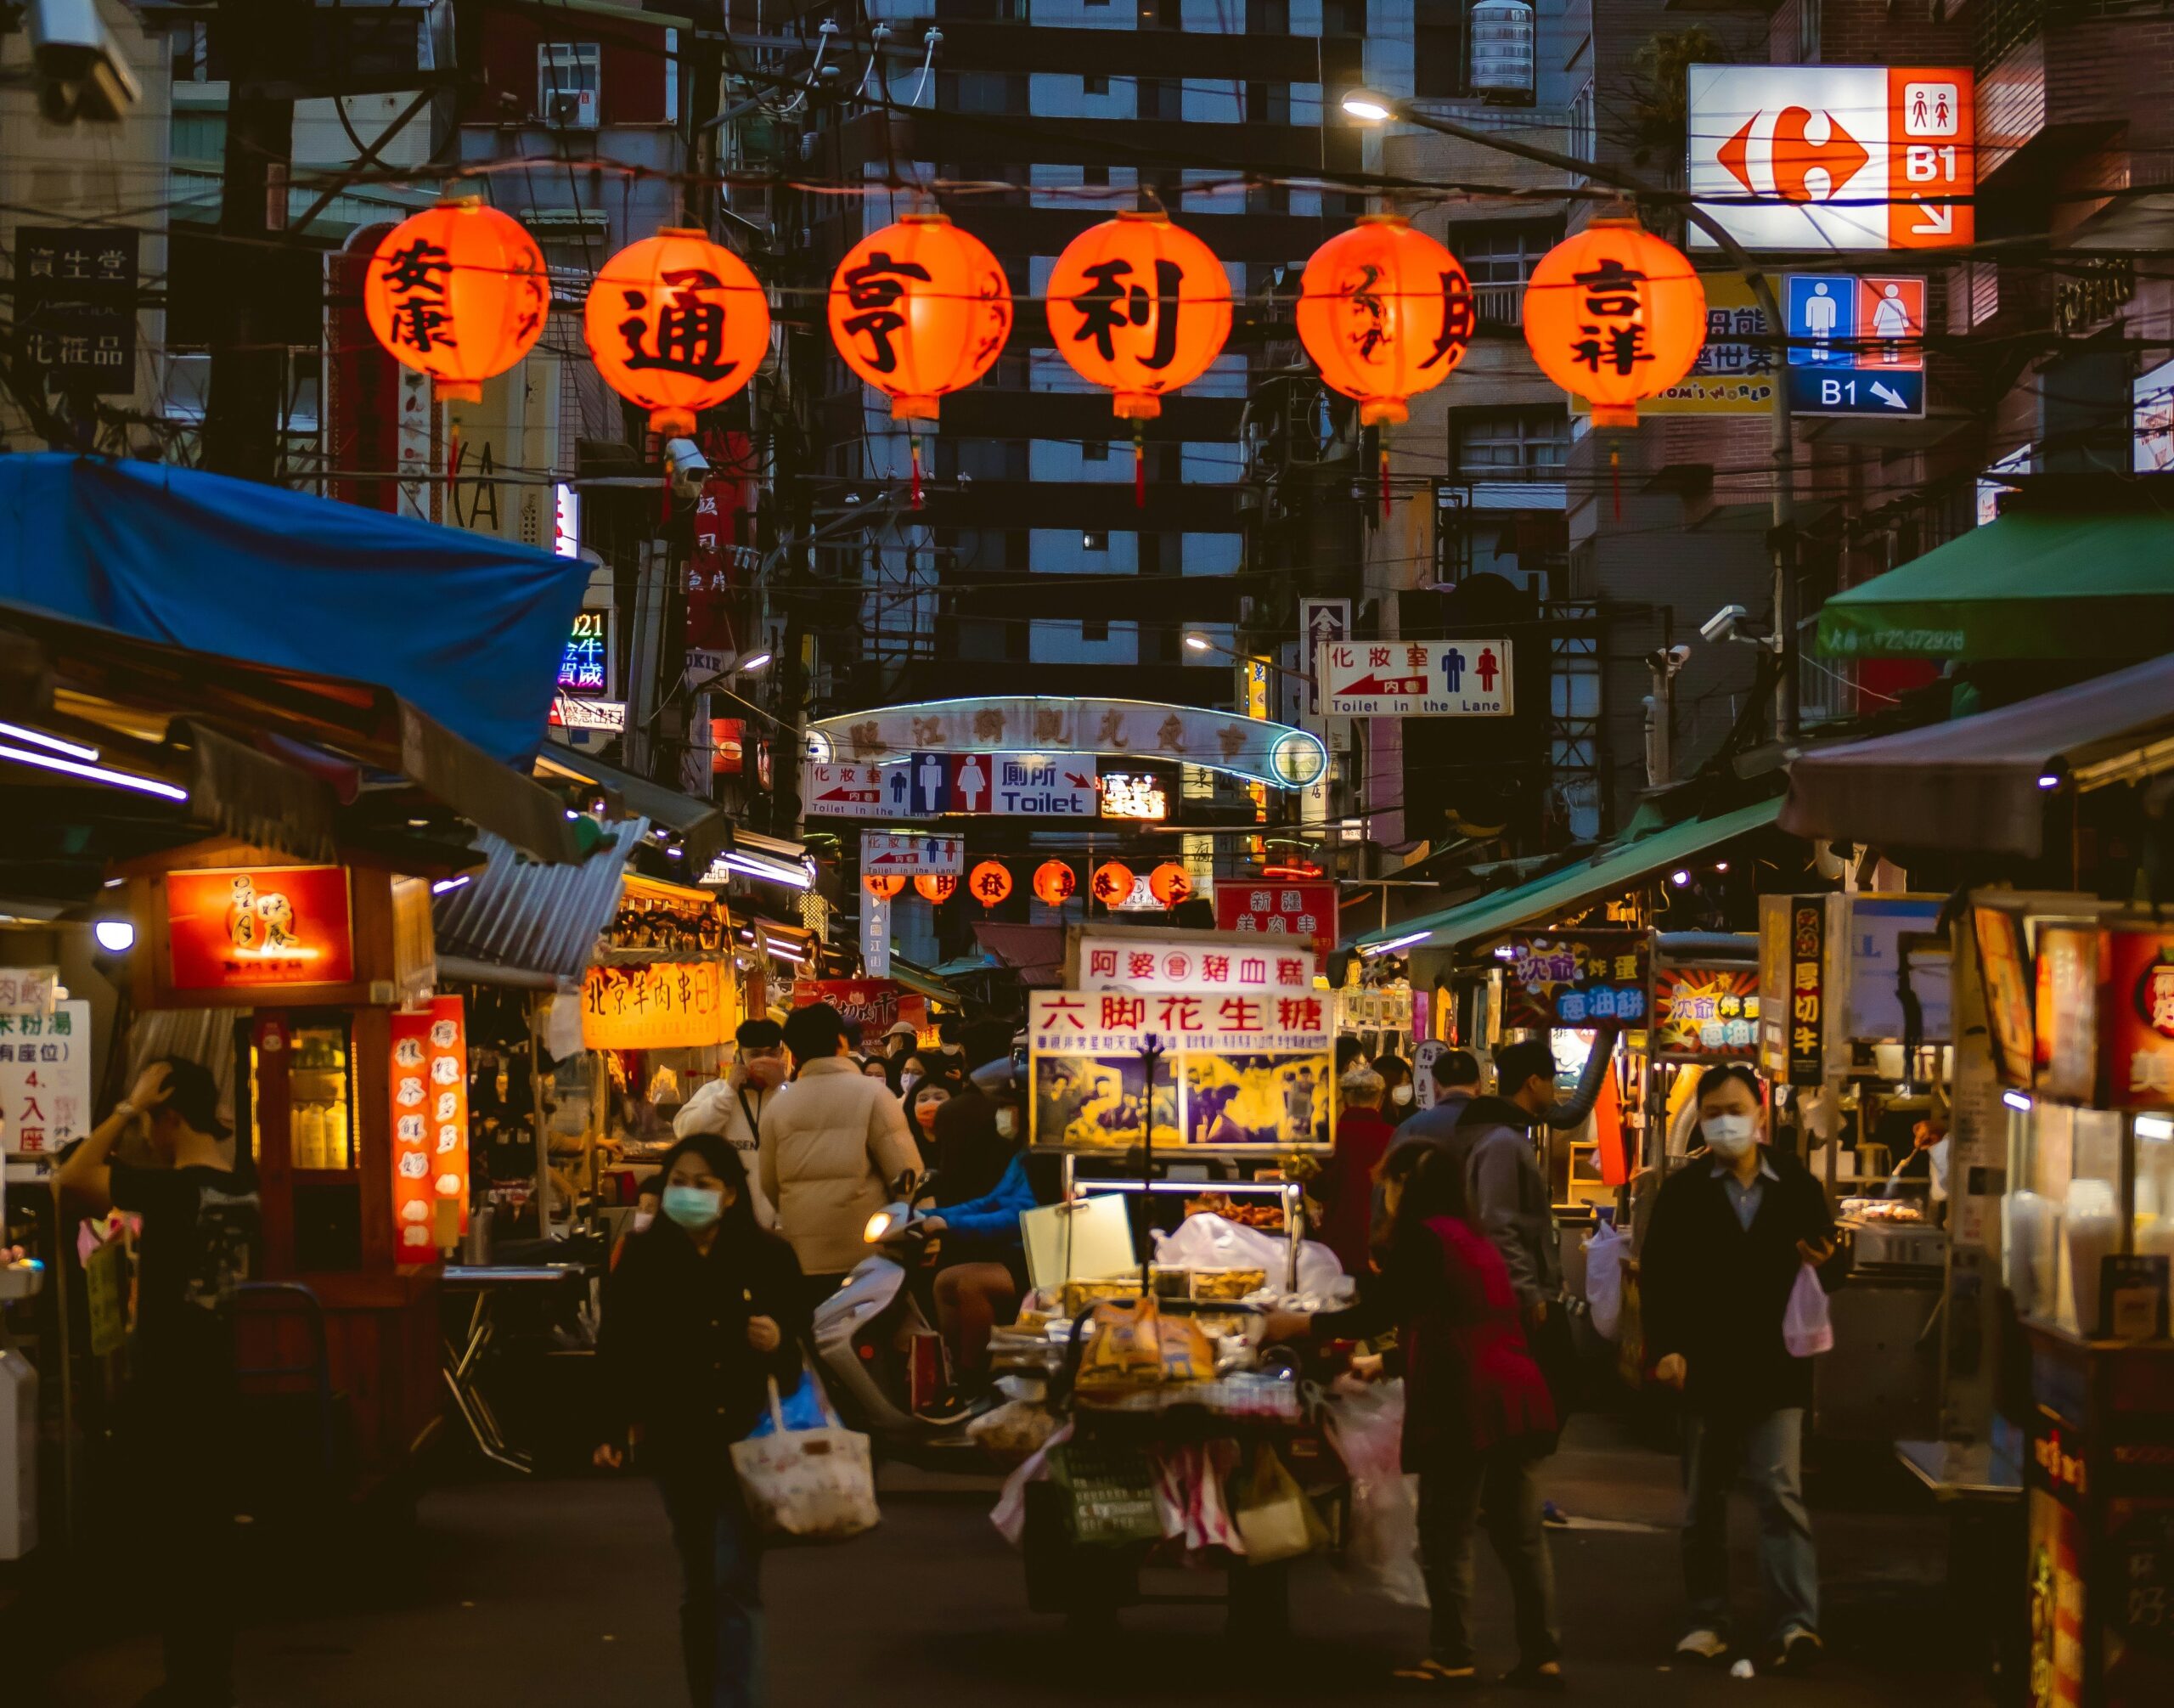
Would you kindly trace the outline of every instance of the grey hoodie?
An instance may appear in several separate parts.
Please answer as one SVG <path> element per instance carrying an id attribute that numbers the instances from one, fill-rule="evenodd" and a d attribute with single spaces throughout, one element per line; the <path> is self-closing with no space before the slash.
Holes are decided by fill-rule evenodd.
<path id="1" fill-rule="evenodd" d="M 1497 1096 L 1476 1097 L 1467 1105 L 1458 1129 L 1457 1142 L 1468 1147 L 1467 1177 L 1473 1215 L 1501 1255 L 1522 1302 L 1553 1301 L 1561 1295 L 1562 1280 L 1551 1200 L 1529 1130 L 1535 1119 L 1518 1104 Z"/>

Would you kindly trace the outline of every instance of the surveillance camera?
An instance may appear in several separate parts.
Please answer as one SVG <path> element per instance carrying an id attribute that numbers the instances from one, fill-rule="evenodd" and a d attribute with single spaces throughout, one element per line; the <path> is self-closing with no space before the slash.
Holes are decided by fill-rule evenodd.
<path id="1" fill-rule="evenodd" d="M 1700 631 L 1703 639 L 1710 643 L 1715 643 L 1732 637 L 1736 624 L 1749 614 L 1742 605 L 1730 604 L 1723 607 L 1702 624 Z"/>
<path id="2" fill-rule="evenodd" d="M 699 498 L 705 476 L 709 473 L 711 466 L 694 441 L 684 438 L 667 439 L 664 453 L 673 492 L 679 499 L 692 500 Z"/>
<path id="3" fill-rule="evenodd" d="M 115 42 L 104 28 L 95 0 L 31 0 L 25 20 L 39 81 L 39 104 L 44 117 L 57 124 L 68 124 L 79 118 L 95 122 L 115 122 L 141 103 L 141 89 Z"/>

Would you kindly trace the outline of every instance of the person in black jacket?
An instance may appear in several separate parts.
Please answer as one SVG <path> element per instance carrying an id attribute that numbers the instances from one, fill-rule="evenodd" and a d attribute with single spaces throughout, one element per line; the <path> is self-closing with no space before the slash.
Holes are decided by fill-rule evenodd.
<path id="1" fill-rule="evenodd" d="M 1802 1425 L 1812 1390 L 1811 1360 L 1791 1356 L 1783 1337 L 1783 1317 L 1799 1272 L 1833 1256 L 1835 1227 L 1822 1188 L 1794 1158 L 1760 1142 L 1765 1117 L 1756 1079 L 1746 1067 L 1709 1068 L 1698 1085 L 1698 1109 L 1706 1151 L 1693 1154 L 1662 1187 L 1640 1256 L 1641 1296 L 1647 1347 L 1657 1381 L 1683 1392 L 1688 1412 L 1685 1475 L 1687 1500 L 1682 1547 L 1691 1628 L 1677 1645 L 1679 1654 L 1716 1660 L 1728 1651 L 1727 1497 L 1739 1470 L 1752 1482 L 1760 1513 L 1759 1558 L 1776 1658 L 1789 1670 L 1805 1671 L 1819 1657 L 1817 1564 L 1801 1482 Z"/>
<path id="2" fill-rule="evenodd" d="M 759 1538 L 744 1510 L 729 1451 L 765 1413 L 770 1380 L 789 1393 L 802 1378 L 801 1344 L 808 1323 L 802 1275 L 790 1245 L 757 1226 L 744 1164 L 730 1142 L 717 1134 L 690 1134 L 663 1158 L 662 1215 L 632 1239 L 606 1284 L 597 1344 L 608 1424 L 594 1458 L 600 1468 L 621 1466 L 630 1436 L 661 1491 L 683 1567 L 682 1639 L 691 1700 L 697 1708 L 747 1708 L 760 1698 Z"/>

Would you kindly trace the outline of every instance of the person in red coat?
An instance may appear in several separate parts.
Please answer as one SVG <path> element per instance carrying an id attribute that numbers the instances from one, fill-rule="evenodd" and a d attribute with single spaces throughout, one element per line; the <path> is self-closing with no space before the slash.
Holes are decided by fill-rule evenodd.
<path id="1" fill-rule="evenodd" d="M 1519 1662 L 1502 1682 L 1547 1691 L 1563 1688 L 1552 1576 L 1533 1464 L 1552 1450 L 1557 1426 L 1549 1390 L 1526 1344 L 1517 1295 L 1501 1253 L 1473 1221 L 1463 1170 L 1438 1147 L 1423 1141 L 1397 1147 L 1381 1168 L 1391 1231 L 1383 1271 L 1350 1310 L 1313 1316 L 1271 1316 L 1269 1339 L 1366 1337 L 1392 1322 L 1400 1328 L 1397 1348 L 1380 1359 L 1354 1361 L 1360 1375 L 1402 1375 L 1406 1385 L 1402 1463 L 1420 1479 L 1418 1519 L 1422 1567 L 1431 1604 L 1430 1653 L 1399 1677 L 1444 1684 L 1470 1683 L 1478 1676 L 1468 1621 L 1473 1584 L 1473 1530 L 1483 1526 L 1511 1581 Z"/>
<path id="2" fill-rule="evenodd" d="M 1336 1254 L 1348 1275 L 1364 1277 L 1372 1270 L 1374 1175 L 1390 1145 L 1394 1130 L 1381 1111 L 1385 1081 L 1371 1068 L 1360 1063 L 1346 1073 L 1340 1082 L 1342 1108 L 1336 1130 L 1332 1158 L 1313 1183 L 1313 1194 L 1325 1211 L 1316 1237 Z"/>

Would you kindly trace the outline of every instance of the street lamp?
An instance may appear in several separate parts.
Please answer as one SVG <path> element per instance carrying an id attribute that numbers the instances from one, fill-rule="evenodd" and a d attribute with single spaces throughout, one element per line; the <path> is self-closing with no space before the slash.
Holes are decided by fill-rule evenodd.
<path id="1" fill-rule="evenodd" d="M 1766 273 L 1724 226 L 1697 202 L 1648 183 L 1636 175 L 1597 161 L 1582 160 L 1501 133 L 1482 131 L 1435 116 L 1379 91 L 1360 87 L 1347 91 L 1339 102 L 1347 116 L 1366 124 L 1394 121 L 1623 190 L 1643 202 L 1670 202 L 1742 272 L 1770 326 L 1786 341 L 1786 323 Z M 1794 458 L 1793 420 L 1786 387 L 1777 388 L 1771 445 L 1774 481 L 1771 514 L 1774 561 L 1774 635 L 1780 665 L 1775 686 L 1775 731 L 1781 741 L 1794 740 L 1799 733 Z"/>
<path id="2" fill-rule="evenodd" d="M 1214 649 L 1214 644 L 1203 635 L 1195 633 L 1188 633 L 1183 638 L 1183 643 L 1187 649 L 1197 652 L 1206 652 Z"/>

